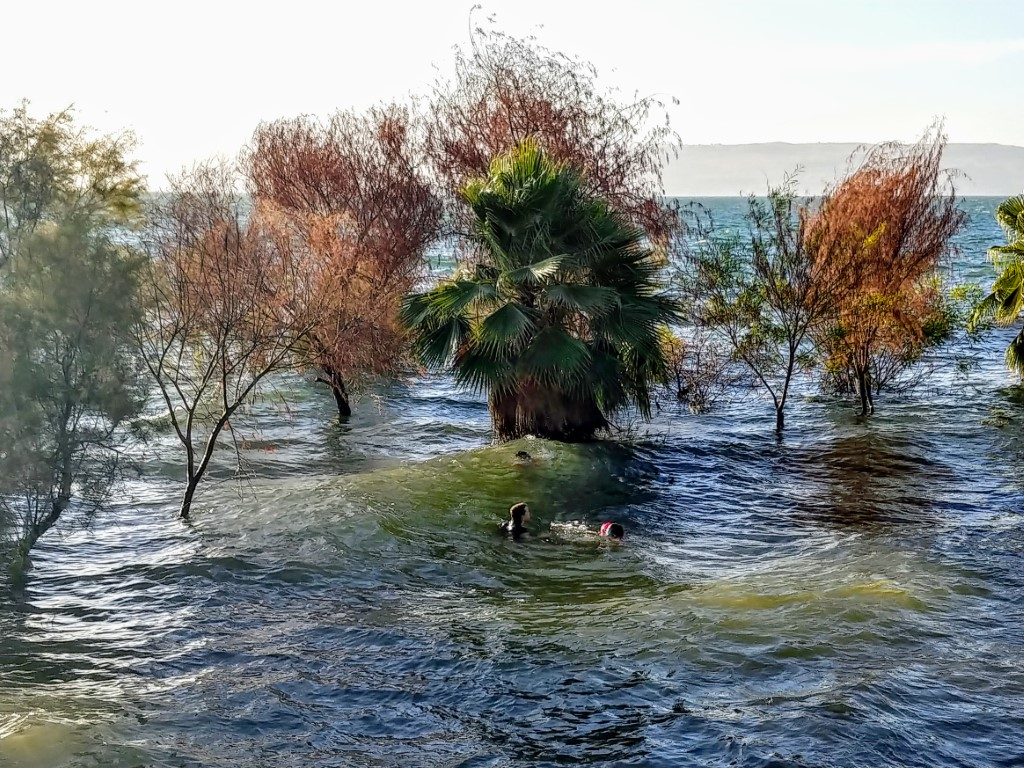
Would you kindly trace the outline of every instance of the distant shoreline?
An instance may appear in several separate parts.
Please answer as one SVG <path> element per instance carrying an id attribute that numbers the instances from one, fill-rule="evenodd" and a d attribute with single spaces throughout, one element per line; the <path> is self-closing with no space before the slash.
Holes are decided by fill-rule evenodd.
<path id="1" fill-rule="evenodd" d="M 719 195 L 711 194 L 705 194 L 703 195 L 664 195 L 663 198 L 671 200 L 744 200 L 751 196 L 748 194 Z M 967 199 L 995 200 L 1001 201 L 1007 197 L 1018 193 L 1011 192 L 1006 194 L 961 194 L 958 189 L 957 194 L 958 198 Z M 809 195 L 799 194 L 798 197 L 803 198 L 816 198 L 821 195 Z M 755 194 L 755 197 L 763 197 L 766 195 L 760 194 Z"/>
<path id="2" fill-rule="evenodd" d="M 771 186 L 777 186 L 799 166 L 803 169 L 796 175 L 797 193 L 802 196 L 816 196 L 835 180 L 844 176 L 855 153 L 872 144 L 842 143 L 796 143 L 773 142 L 753 144 L 718 144 L 684 145 L 676 158 L 671 158 L 666 165 L 663 180 L 667 197 L 678 198 L 745 197 L 751 193 L 762 194 Z M 951 143 L 946 148 L 944 166 L 964 174 L 955 180 L 958 195 L 965 197 L 1007 197 L 1024 191 L 1024 147 L 1000 144 Z"/>

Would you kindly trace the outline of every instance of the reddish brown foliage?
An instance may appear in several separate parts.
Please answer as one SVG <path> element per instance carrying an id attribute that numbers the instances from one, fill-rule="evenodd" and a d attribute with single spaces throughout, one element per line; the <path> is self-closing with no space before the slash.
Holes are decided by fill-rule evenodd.
<path id="1" fill-rule="evenodd" d="M 834 372 L 848 372 L 856 381 L 865 414 L 872 410 L 872 383 L 876 384 L 881 364 L 891 368 L 893 359 L 911 363 L 927 343 L 926 330 L 942 309 L 941 286 L 933 279 L 951 248 L 951 237 L 962 227 L 965 215 L 958 207 L 950 175 L 940 170 L 945 137 L 935 129 L 914 145 L 884 144 L 871 150 L 859 168 L 825 195 L 820 211 L 811 223 L 807 238 L 815 253 L 815 281 L 832 287 L 833 311 L 830 321 L 818 331 L 817 340 L 827 355 L 827 367 Z"/>
<path id="2" fill-rule="evenodd" d="M 680 225 L 675 211 L 668 210 L 662 201 L 661 168 L 678 141 L 665 123 L 648 130 L 651 118 L 659 104 L 649 97 L 622 104 L 612 94 L 597 91 L 594 66 L 546 49 L 529 40 L 520 40 L 495 31 L 477 29 L 469 51 L 457 51 L 455 79 L 435 86 L 426 135 L 426 152 L 457 222 L 459 218 L 458 192 L 468 179 L 486 174 L 491 160 L 532 135 L 554 159 L 569 162 L 582 169 L 593 194 L 606 199 L 645 230 L 656 241 L 665 242 Z"/>
<path id="3" fill-rule="evenodd" d="M 360 376 L 392 373 L 402 358 L 403 334 L 396 320 L 400 301 L 419 277 L 424 253 L 439 233 L 440 203 L 420 173 L 407 109 L 391 106 L 360 115 L 349 112 L 337 113 L 326 125 L 305 117 L 260 125 L 244 158 L 255 206 L 265 220 L 273 223 L 279 245 L 290 249 L 299 260 L 318 265 L 321 276 L 331 284 L 329 312 L 319 318 L 307 349 L 306 364 L 321 371 L 335 394 L 342 416 L 349 410 L 346 382 Z"/>

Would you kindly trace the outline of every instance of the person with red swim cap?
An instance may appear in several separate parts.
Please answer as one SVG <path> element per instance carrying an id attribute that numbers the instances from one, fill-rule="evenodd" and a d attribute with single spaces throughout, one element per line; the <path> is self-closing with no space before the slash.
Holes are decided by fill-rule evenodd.
<path id="1" fill-rule="evenodd" d="M 600 532 L 600 536 L 607 537 L 617 540 L 622 540 L 624 536 L 624 528 L 620 523 L 610 522 L 606 522 L 601 525 Z"/>

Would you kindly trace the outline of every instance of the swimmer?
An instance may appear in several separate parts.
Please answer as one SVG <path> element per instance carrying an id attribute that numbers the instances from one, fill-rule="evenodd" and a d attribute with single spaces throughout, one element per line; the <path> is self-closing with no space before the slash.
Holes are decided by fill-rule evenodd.
<path id="1" fill-rule="evenodd" d="M 610 522 L 606 522 L 601 525 L 600 534 L 602 537 L 606 537 L 620 541 L 624 538 L 624 528 L 620 523 Z"/>
<path id="2" fill-rule="evenodd" d="M 524 450 L 516 451 L 515 459 L 519 461 L 528 462 L 532 461 L 532 456 L 528 452 Z"/>
<path id="3" fill-rule="evenodd" d="M 499 531 L 506 535 L 510 535 L 515 539 L 529 532 L 525 525 L 530 520 L 531 514 L 529 507 L 525 502 L 520 502 L 513 505 L 509 511 L 510 518 L 499 525 Z"/>

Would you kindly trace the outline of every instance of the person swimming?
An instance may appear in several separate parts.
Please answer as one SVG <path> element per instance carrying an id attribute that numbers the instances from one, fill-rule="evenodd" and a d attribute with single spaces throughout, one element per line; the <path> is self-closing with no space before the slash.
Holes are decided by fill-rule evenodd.
<path id="1" fill-rule="evenodd" d="M 499 531 L 504 534 L 516 539 L 529 532 L 525 525 L 530 520 L 531 514 L 529 507 L 525 502 L 520 502 L 513 505 L 509 511 L 509 520 L 502 522 L 499 526 Z"/>
<path id="2" fill-rule="evenodd" d="M 622 540 L 624 537 L 624 528 L 620 523 L 610 522 L 606 522 L 601 525 L 600 532 L 600 536 L 607 537 L 617 540 Z"/>

